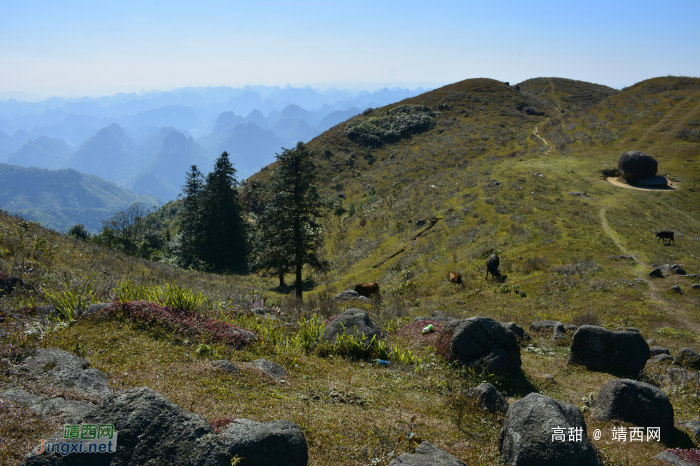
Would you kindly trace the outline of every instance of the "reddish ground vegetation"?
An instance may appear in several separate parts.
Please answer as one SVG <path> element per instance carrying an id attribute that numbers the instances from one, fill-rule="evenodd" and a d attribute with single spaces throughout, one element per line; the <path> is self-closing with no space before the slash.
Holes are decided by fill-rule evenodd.
<path id="1" fill-rule="evenodd" d="M 341 315 L 339 314 L 332 316 L 327 319 L 324 323 L 324 326 L 327 326 L 335 320 Z"/>
<path id="2" fill-rule="evenodd" d="M 668 451 L 673 454 L 677 456 L 682 460 L 697 464 L 700 463 L 700 450 L 696 449 L 669 449 Z"/>
<path id="3" fill-rule="evenodd" d="M 210 424 L 216 433 L 220 435 L 222 428 L 224 428 L 230 424 L 235 422 L 235 420 L 231 418 L 227 417 L 222 419 L 221 419 L 210 422 Z"/>
<path id="4" fill-rule="evenodd" d="M 202 336 L 209 337 L 213 343 L 220 342 L 237 349 L 241 349 L 253 343 L 245 335 L 246 330 L 225 322 L 204 316 L 194 311 L 175 310 L 156 303 L 140 301 L 122 303 L 116 302 L 102 312 L 122 312 L 132 320 L 145 323 L 156 323 L 167 329 L 186 336 Z"/>

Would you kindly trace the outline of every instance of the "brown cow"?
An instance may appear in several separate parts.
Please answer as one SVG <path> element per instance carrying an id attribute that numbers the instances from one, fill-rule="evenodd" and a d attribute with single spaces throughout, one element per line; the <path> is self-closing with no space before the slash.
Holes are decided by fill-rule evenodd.
<path id="1" fill-rule="evenodd" d="M 449 275 L 449 279 L 452 284 L 462 284 L 462 278 L 460 274 L 456 272 L 450 272 Z"/>
<path id="2" fill-rule="evenodd" d="M 368 283 L 356 284 L 354 290 L 356 292 L 362 296 L 369 298 L 372 294 L 379 294 L 379 283 Z"/>

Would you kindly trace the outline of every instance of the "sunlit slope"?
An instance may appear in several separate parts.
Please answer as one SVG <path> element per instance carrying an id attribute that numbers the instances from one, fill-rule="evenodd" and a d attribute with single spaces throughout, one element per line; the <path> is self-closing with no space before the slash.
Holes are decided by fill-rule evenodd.
<path id="1" fill-rule="evenodd" d="M 566 113 L 581 112 L 619 92 L 618 90 L 602 85 L 564 78 L 533 78 L 519 83 L 518 86 L 524 94 L 540 100 L 558 113 Z"/>
<path id="2" fill-rule="evenodd" d="M 446 273 L 461 271 L 468 290 L 484 288 L 485 259 L 498 250 L 509 283 L 532 295 L 543 292 L 555 266 L 590 259 L 602 266 L 596 274 L 602 280 L 641 277 L 652 262 L 683 261 L 687 269 L 700 271 L 698 262 L 700 229 L 697 211 L 698 195 L 692 188 L 698 181 L 698 144 L 674 136 L 679 127 L 691 123 L 698 110 L 696 83 L 678 78 L 660 78 L 662 90 L 650 80 L 619 92 L 579 116 L 555 114 L 537 100 L 501 82 L 485 79 L 466 80 L 355 118 L 378 118 L 397 105 L 427 105 L 436 112 L 436 125 L 431 129 L 380 147 L 363 146 L 348 139 L 343 122 L 308 143 L 317 152 L 323 192 L 342 202 L 343 214 L 330 216 L 327 225 L 327 255 L 331 262 L 331 271 L 317 282 L 326 285 L 318 289 L 334 292 L 359 281 L 378 281 L 384 289 L 419 289 L 425 295 L 451 293 Z M 623 151 L 641 149 L 659 158 L 661 171 L 683 181 L 677 192 L 642 192 L 614 187 L 601 176 L 601 169 L 614 167 Z M 653 231 L 666 227 L 680 232 L 683 246 L 673 249 L 656 244 Z M 626 251 L 640 258 L 637 265 L 607 260 L 608 256 L 622 254 Z M 667 108 L 662 117 L 644 110 L 644 104 Z M 537 125 L 552 149 L 532 133 Z M 570 135 L 572 141 L 561 146 L 558 133 Z M 603 115 L 611 112 L 609 105 L 620 109 L 611 121 Z M 415 221 L 432 216 L 438 220 L 419 226 Z M 578 130 L 586 135 L 573 142 Z M 527 307 L 536 308 L 535 299 Z"/>

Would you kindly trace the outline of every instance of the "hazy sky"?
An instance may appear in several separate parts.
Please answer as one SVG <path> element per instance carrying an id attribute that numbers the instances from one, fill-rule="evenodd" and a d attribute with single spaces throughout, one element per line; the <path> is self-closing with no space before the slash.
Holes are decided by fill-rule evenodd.
<path id="1" fill-rule="evenodd" d="M 240 86 L 245 84 L 335 86 L 374 89 L 378 83 L 415 88 L 420 84 L 435 86 L 474 77 L 489 77 L 513 83 L 538 76 L 557 76 L 590 81 L 620 88 L 650 77 L 673 74 L 700 76 L 700 1 L 590 1 L 559 0 L 555 1 L 337 1 L 174 1 L 162 0 L 122 1 L 72 1 L 0 0 L 0 93 L 16 91 L 46 95 L 77 96 L 194 86 Z"/>

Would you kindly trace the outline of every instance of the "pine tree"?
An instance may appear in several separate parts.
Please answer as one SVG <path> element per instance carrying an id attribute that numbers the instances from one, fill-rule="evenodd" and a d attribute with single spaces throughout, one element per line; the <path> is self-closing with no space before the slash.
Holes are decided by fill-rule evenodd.
<path id="1" fill-rule="evenodd" d="M 300 141 L 294 149 L 284 149 L 282 153 L 277 155 L 277 165 L 270 177 L 265 208 L 258 219 L 251 265 L 254 270 L 266 269 L 278 272 L 282 285 L 284 272 L 292 270 L 295 274 L 295 288 L 297 298 L 302 299 L 302 271 L 304 264 L 319 270 L 327 269 L 327 263 L 320 258 L 320 252 L 323 242 L 322 230 L 319 220 L 322 216 L 322 202 L 315 186 L 316 174 L 311 151 Z"/>
<path id="2" fill-rule="evenodd" d="M 210 266 L 215 267 L 234 265 L 244 261 L 247 251 L 245 226 L 242 216 L 242 210 L 236 188 L 238 184 L 235 177 L 236 171 L 231 162 L 227 152 L 223 152 L 221 156 L 215 162 L 214 171 L 208 174 L 201 195 L 200 212 L 202 239 L 199 258 Z"/>
<path id="3" fill-rule="evenodd" d="M 179 228 L 178 239 L 175 253 L 178 257 L 178 261 L 183 267 L 188 267 L 199 263 L 202 250 L 203 239 L 202 210 L 201 212 L 202 194 L 204 187 L 204 179 L 203 175 L 199 170 L 196 165 L 192 165 L 190 170 L 186 176 L 186 183 L 183 187 L 183 205 L 179 215 Z"/>

